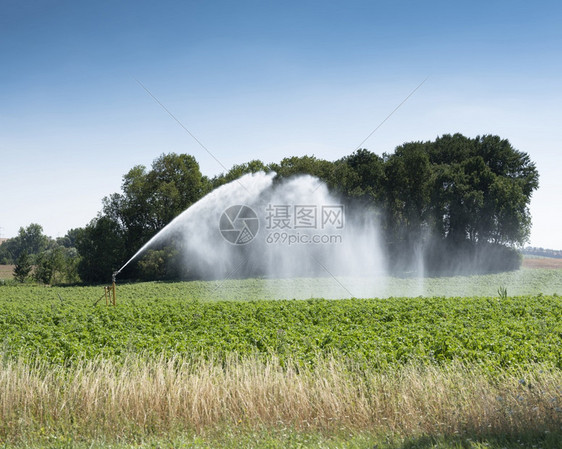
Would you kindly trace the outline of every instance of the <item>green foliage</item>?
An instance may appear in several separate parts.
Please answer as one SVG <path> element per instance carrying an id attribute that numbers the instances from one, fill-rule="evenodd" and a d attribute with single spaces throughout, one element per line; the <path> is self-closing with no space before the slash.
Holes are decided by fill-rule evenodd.
<path id="1" fill-rule="evenodd" d="M 106 279 L 111 270 L 117 270 L 124 261 L 128 259 L 145 243 L 172 220 L 208 192 L 210 188 L 208 179 L 202 176 L 197 162 L 192 155 L 171 153 L 162 155 L 153 162 L 151 170 L 147 171 L 146 167 L 139 165 L 132 168 L 123 178 L 122 193 L 113 194 L 103 199 L 103 214 L 96 218 L 76 237 L 77 247 L 82 259 L 79 269 L 81 278 L 87 282 L 99 282 Z"/>
<path id="2" fill-rule="evenodd" d="M 349 198 L 360 201 L 364 203 L 379 203 L 382 199 L 382 195 L 384 179 L 384 163 L 382 158 L 371 152 L 365 149 L 359 149 L 352 154 L 336 162 L 334 169 L 334 173 L 333 188 L 342 193 Z"/>
<path id="3" fill-rule="evenodd" d="M 142 279 L 151 280 L 160 280 L 173 279 L 180 276 L 181 264 L 181 260 L 179 260 L 179 254 L 177 250 L 169 246 L 159 250 L 147 250 L 143 257 L 138 261 L 139 273 Z"/>
<path id="4" fill-rule="evenodd" d="M 304 156 L 300 157 L 289 157 L 285 158 L 278 164 L 270 164 L 269 168 L 277 173 L 277 180 L 291 177 L 297 175 L 301 175 L 306 174 L 317 177 L 325 182 L 330 186 L 334 186 L 333 172 L 334 170 L 334 163 L 326 160 L 318 159 L 313 156 Z"/>
<path id="5" fill-rule="evenodd" d="M 213 178 L 208 184 L 210 189 L 214 189 L 224 184 L 228 183 L 237 179 L 246 174 L 252 173 L 263 172 L 269 172 L 270 168 L 265 165 L 262 161 L 258 160 L 249 161 L 251 162 L 235 165 L 225 174 L 221 174 Z"/>
<path id="6" fill-rule="evenodd" d="M 31 224 L 25 228 L 21 227 L 17 236 L 4 242 L 0 247 L 0 263 L 7 264 L 15 263 L 23 252 L 30 256 L 33 264 L 35 256 L 47 248 L 49 242 L 49 238 L 43 234 L 43 228 L 38 224 Z"/>
<path id="7" fill-rule="evenodd" d="M 436 171 L 436 181 L 433 194 L 434 217 L 435 221 L 442 221 L 441 236 L 455 240 L 468 240 L 474 243 L 516 244 L 521 245 L 527 240 L 530 230 L 530 214 L 528 208 L 532 192 L 538 187 L 538 173 L 535 165 L 530 159 L 529 155 L 513 148 L 508 140 L 492 135 L 481 136 L 471 139 L 459 134 L 442 136 L 433 142 L 428 142 L 424 144 L 432 166 Z"/>
<path id="8" fill-rule="evenodd" d="M 65 237 L 54 240 L 44 235 L 42 227 L 37 224 L 32 224 L 25 228 L 20 228 L 18 236 L 5 242 L 0 248 L 4 251 L 0 257 L 0 261 L 7 263 L 15 262 L 14 276 L 18 281 L 23 282 L 30 277 L 32 271 L 34 280 L 47 284 L 68 283 L 80 281 L 77 273 L 78 255 L 75 245 L 76 237 L 81 230 L 70 230 Z"/>
<path id="9" fill-rule="evenodd" d="M 500 286 L 498 289 L 498 295 L 500 298 L 501 299 L 507 299 L 508 295 L 507 294 L 507 287 L 503 286 Z"/>
<path id="10" fill-rule="evenodd" d="M 385 172 L 384 187 L 384 198 L 383 203 L 386 213 L 386 231 L 392 241 L 403 241 L 407 243 L 422 241 L 423 224 L 428 223 L 428 215 L 431 209 L 430 195 L 433 181 L 433 176 L 428 155 L 423 144 L 412 143 L 398 147 L 393 155 L 386 157 L 384 168 Z"/>
<path id="11" fill-rule="evenodd" d="M 22 283 L 26 281 L 32 270 L 31 258 L 24 250 L 19 256 L 17 260 L 16 264 L 14 268 L 14 277 L 18 282 Z"/>
<path id="12" fill-rule="evenodd" d="M 133 252 L 180 213 L 203 196 L 205 188 L 199 166 L 194 157 L 186 154 L 179 154 L 172 153 L 162 155 L 153 162 L 151 171 L 147 171 L 144 166 L 135 166 L 123 178 L 123 194 L 114 194 L 104 200 L 104 214 L 122 228 L 127 239 L 127 244 Z"/>
<path id="13" fill-rule="evenodd" d="M 213 282 L 118 285 L 117 307 L 93 306 L 102 289 L 78 287 L 56 289 L 24 286 L 0 288 L 0 338 L 4 357 L 37 357 L 53 363 L 69 363 L 80 358 L 104 357 L 123 358 L 129 354 L 225 357 L 229 354 L 290 358 L 304 364 L 314 363 L 318 356 L 335 354 L 353 363 L 360 363 L 382 368 L 418 360 L 427 363 L 446 363 L 457 360 L 482 364 L 492 370 L 536 363 L 562 368 L 562 304 L 558 296 L 539 295 L 503 298 L 502 302 L 495 297 L 430 297 L 377 299 L 246 301 L 204 301 L 190 298 L 217 296 L 217 285 Z M 231 281 L 231 287 L 244 288 L 237 297 L 260 297 L 260 283 L 254 280 Z M 482 276 L 482 282 L 489 285 L 490 281 Z"/>
<path id="14" fill-rule="evenodd" d="M 36 281 L 49 285 L 65 283 L 71 283 L 79 281 L 78 272 L 77 274 L 79 260 L 76 248 L 68 248 L 55 244 L 50 248 L 40 253 L 37 257 L 34 277 Z"/>
<path id="15" fill-rule="evenodd" d="M 377 205 L 383 212 L 383 227 L 388 253 L 395 267 L 408 267 L 421 251 L 424 255 L 426 268 L 430 272 L 451 271 L 451 265 L 470 267 L 467 271 L 506 270 L 519 268 L 520 262 L 512 248 L 522 245 L 528 238 L 530 231 L 530 213 L 528 208 L 532 192 L 538 187 L 538 172 L 527 154 L 514 149 L 508 141 L 495 136 L 479 136 L 473 139 L 456 134 L 443 136 L 432 142 L 413 142 L 399 146 L 392 155 L 385 155 L 383 188 Z M 490 255 L 498 263 L 492 265 Z M 479 267 L 474 261 L 484 262 Z"/>
<path id="16" fill-rule="evenodd" d="M 85 282 L 97 282 L 107 279 L 108 273 L 117 268 L 175 217 L 212 190 L 245 174 L 272 170 L 277 173 L 276 182 L 297 175 L 308 174 L 323 180 L 334 193 L 339 194 L 348 211 L 358 208 L 373 214 L 382 226 L 382 240 L 394 272 L 411 272 L 421 259 L 429 273 L 451 273 L 453 265 L 469 272 L 509 270 L 519 268 L 520 260 L 515 249 L 525 243 L 529 237 L 531 222 L 529 207 L 531 195 L 538 186 L 538 171 L 527 154 L 513 148 L 508 140 L 490 135 L 469 138 L 459 134 L 446 134 L 434 141 L 406 143 L 381 157 L 363 148 L 333 163 L 313 156 L 286 157 L 281 162 L 265 165 L 260 159 L 233 166 L 227 173 L 208 179 L 201 174 L 195 157 L 184 154 L 164 154 L 154 161 L 150 170 L 138 164 L 123 176 L 122 193 L 116 193 L 104 199 L 103 213 L 83 230 L 73 230 L 61 244 L 67 246 L 75 242 L 82 258 L 79 272 Z M 131 264 L 122 276 L 143 279 L 166 278 L 174 271 L 163 267 L 173 265 L 164 260 L 172 254 L 154 254 L 139 265 Z M 6 242 L 0 250 L 0 261 L 15 257 L 8 251 L 10 243 Z"/>
<path id="17" fill-rule="evenodd" d="M 76 228 L 68 231 L 66 235 L 64 237 L 60 237 L 56 239 L 57 246 L 58 245 L 67 248 L 76 248 L 76 243 L 79 236 L 81 232 L 81 228 Z"/>
<path id="18" fill-rule="evenodd" d="M 119 224 L 110 218 L 105 216 L 101 216 L 91 221 L 79 234 L 76 241 L 77 249 L 81 257 L 77 267 L 77 271 L 81 279 L 85 282 L 98 282 L 103 281 L 108 282 L 111 274 L 119 268 L 126 255 L 125 248 L 125 241 L 123 237 L 123 231 Z"/>

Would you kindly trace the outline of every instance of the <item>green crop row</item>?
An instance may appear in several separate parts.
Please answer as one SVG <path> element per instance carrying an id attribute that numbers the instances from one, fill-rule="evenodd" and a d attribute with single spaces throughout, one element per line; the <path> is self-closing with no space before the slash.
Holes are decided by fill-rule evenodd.
<path id="1" fill-rule="evenodd" d="M 131 355 L 226 357 L 230 355 L 268 357 L 272 355 L 302 363 L 313 363 L 319 355 L 336 354 L 353 363 L 363 363 L 382 368 L 415 360 L 431 363 L 444 363 L 454 360 L 481 363 L 493 369 L 539 363 L 562 368 L 562 302 L 559 296 L 485 297 L 430 297 L 375 299 L 247 301 L 203 301 L 189 298 L 184 289 L 211 289 L 207 284 L 172 283 L 168 284 L 132 284 L 119 286 L 117 307 L 108 307 L 103 300 L 94 307 L 93 303 L 100 295 L 100 288 L 84 287 L 67 288 L 9 287 L 0 288 L 0 352 L 7 358 L 41 359 L 54 363 L 70 363 L 74 360 L 98 357 L 121 358 Z M 241 292 L 255 288 L 251 281 L 238 281 Z"/>

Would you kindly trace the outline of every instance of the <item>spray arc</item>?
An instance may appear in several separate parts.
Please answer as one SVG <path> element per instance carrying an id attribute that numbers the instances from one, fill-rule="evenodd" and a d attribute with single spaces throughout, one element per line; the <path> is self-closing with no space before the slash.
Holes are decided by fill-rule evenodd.
<path id="1" fill-rule="evenodd" d="M 330 193 L 326 184 L 317 178 L 307 175 L 301 175 L 281 180 L 275 179 L 276 173 L 258 173 L 245 175 L 214 190 L 180 214 L 136 252 L 112 277 L 112 289 L 118 275 L 131 263 L 148 249 L 163 245 L 171 245 L 179 251 L 178 261 L 190 278 L 214 280 L 255 277 L 270 279 L 325 278 L 333 285 L 332 297 L 366 296 L 380 293 L 386 266 L 379 241 L 377 224 L 372 215 L 358 209 L 349 213 L 345 207 L 345 221 L 341 215 L 341 223 L 334 220 L 343 209 L 338 198 Z M 275 292 L 278 297 L 309 297 L 319 295 L 312 290 Z M 233 241 L 227 237 L 239 229 L 243 224 L 249 227 L 252 238 Z M 342 281 L 342 277 L 362 277 L 360 284 L 353 281 Z M 233 210 L 249 212 L 234 214 Z M 322 221 L 325 213 L 328 220 Z M 250 217 L 249 211 L 256 213 Z"/>

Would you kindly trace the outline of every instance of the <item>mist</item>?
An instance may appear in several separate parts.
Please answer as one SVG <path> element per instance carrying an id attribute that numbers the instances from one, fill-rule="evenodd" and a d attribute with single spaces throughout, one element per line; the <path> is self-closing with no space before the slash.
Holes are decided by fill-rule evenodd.
<path id="1" fill-rule="evenodd" d="M 384 295 L 387 272 L 385 255 L 380 242 L 379 227 L 373 214 L 363 210 L 347 208 L 339 198 L 330 193 L 325 183 L 309 175 L 297 176 L 282 180 L 275 179 L 275 173 L 258 173 L 246 175 L 216 189 L 182 213 L 138 251 L 117 273 L 149 250 L 167 247 L 174 248 L 179 276 L 186 279 L 221 280 L 254 277 L 276 279 L 315 278 L 323 282 L 309 282 L 304 289 L 301 282 L 297 288 L 292 288 L 291 282 L 270 282 L 276 297 L 283 298 L 330 297 L 371 297 Z"/>

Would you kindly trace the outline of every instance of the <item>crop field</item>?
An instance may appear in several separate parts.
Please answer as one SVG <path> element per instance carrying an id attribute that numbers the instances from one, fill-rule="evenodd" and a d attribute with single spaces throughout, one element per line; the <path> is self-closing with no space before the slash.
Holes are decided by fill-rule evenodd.
<path id="1" fill-rule="evenodd" d="M 425 279 L 385 279 L 388 298 L 279 299 L 279 292 L 328 291 L 343 284 L 350 289 L 359 285 L 354 279 L 314 279 L 272 280 L 257 279 L 201 282 L 122 283 L 117 285 L 117 307 L 106 306 L 101 287 L 47 287 L 9 284 L 0 287 L 0 442 L 10 447 L 202 447 L 427 448 L 527 447 L 558 448 L 562 433 L 562 315 L 562 270 L 524 269 L 518 272 L 483 276 Z"/>
<path id="2" fill-rule="evenodd" d="M 0 265 L 0 279 L 12 279 L 13 277 L 13 273 L 14 265 Z"/>
<path id="3" fill-rule="evenodd" d="M 523 268 L 529 268 L 562 269 L 562 259 L 542 257 L 524 257 L 523 262 Z"/>
<path id="4" fill-rule="evenodd" d="M 169 285 L 151 284 L 153 294 L 137 300 L 126 296 L 127 289 L 139 289 L 140 285 L 123 286 L 120 290 L 123 294 L 117 307 L 96 306 L 84 299 L 45 299 L 45 289 L 4 288 L 2 294 L 13 292 L 28 298 L 0 298 L 0 336 L 4 357 L 38 358 L 44 361 L 63 364 L 70 361 L 99 356 L 117 358 L 140 354 L 222 358 L 229 355 L 289 358 L 300 364 L 314 363 L 319 356 L 329 354 L 382 368 L 415 360 L 440 363 L 458 360 L 482 363 L 492 369 L 536 363 L 562 368 L 562 305 L 560 297 L 543 295 L 501 298 L 495 297 L 429 297 L 378 299 L 246 301 L 206 301 L 158 296 L 159 289 Z M 69 290 L 64 290 L 65 297 L 71 296 Z"/>

